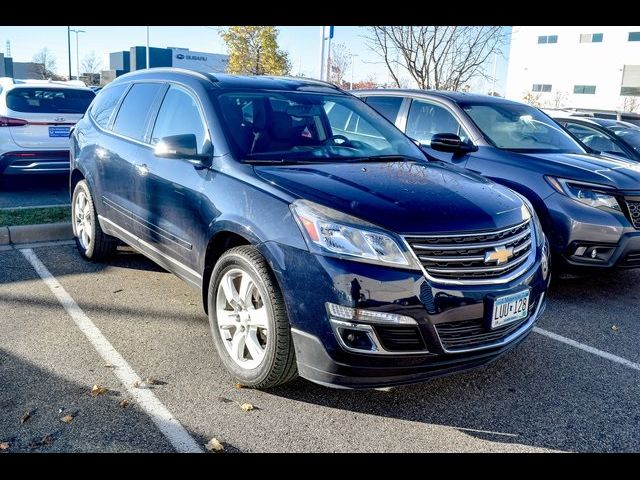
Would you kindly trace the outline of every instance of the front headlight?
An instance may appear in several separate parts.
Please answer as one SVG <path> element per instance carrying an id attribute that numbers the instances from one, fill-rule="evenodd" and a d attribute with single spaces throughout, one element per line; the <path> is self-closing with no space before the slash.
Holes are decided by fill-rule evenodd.
<path id="1" fill-rule="evenodd" d="M 530 201 L 525 197 L 517 192 L 513 191 L 523 202 L 526 208 L 528 214 L 532 220 L 533 225 L 536 239 L 536 244 L 541 245 L 544 240 L 544 233 L 541 224 L 534 208 Z M 527 216 L 523 210 L 523 218 L 527 218 Z"/>
<path id="2" fill-rule="evenodd" d="M 414 267 L 409 255 L 404 251 L 393 237 L 376 226 L 357 218 L 307 200 L 296 200 L 289 206 L 304 236 L 310 251 L 326 255 L 345 257 L 364 262 L 409 267 Z"/>
<path id="3" fill-rule="evenodd" d="M 577 182 L 571 180 L 552 177 L 545 177 L 550 185 L 557 191 L 565 195 L 586 205 L 596 208 L 607 208 L 621 211 L 620 205 L 616 198 L 611 191 L 609 187 L 592 184 Z"/>

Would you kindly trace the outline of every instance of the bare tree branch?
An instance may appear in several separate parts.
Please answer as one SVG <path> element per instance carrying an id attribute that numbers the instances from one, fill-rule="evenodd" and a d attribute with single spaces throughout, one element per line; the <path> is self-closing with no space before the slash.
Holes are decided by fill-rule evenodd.
<path id="1" fill-rule="evenodd" d="M 370 48 L 383 59 L 396 85 L 400 85 L 398 68 L 403 68 L 422 89 L 460 90 L 466 88 L 471 80 L 478 77 L 490 78 L 485 69 L 491 55 L 500 53 L 508 38 L 500 26 L 372 26 L 367 28 L 367 38 Z M 398 62 L 391 57 L 397 51 L 402 60 Z"/>

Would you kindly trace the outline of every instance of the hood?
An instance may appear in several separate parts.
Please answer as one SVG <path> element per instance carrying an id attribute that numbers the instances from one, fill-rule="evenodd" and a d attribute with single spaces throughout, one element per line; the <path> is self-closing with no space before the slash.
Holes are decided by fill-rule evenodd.
<path id="1" fill-rule="evenodd" d="M 545 174 L 566 178 L 607 185 L 623 191 L 629 191 L 640 190 L 640 163 L 629 161 L 617 156 L 604 154 L 575 154 L 553 153 L 532 153 L 530 154 L 518 154 L 528 158 L 522 160 L 530 163 L 533 168 L 537 162 Z"/>
<path id="2" fill-rule="evenodd" d="M 420 234 L 482 230 L 507 227 L 523 220 L 522 201 L 510 190 L 469 172 L 437 162 L 404 161 L 406 162 L 305 164 L 296 166 L 255 166 L 255 172 L 259 177 L 296 197 L 307 199 L 376 224 L 394 232 L 406 234 Z"/>

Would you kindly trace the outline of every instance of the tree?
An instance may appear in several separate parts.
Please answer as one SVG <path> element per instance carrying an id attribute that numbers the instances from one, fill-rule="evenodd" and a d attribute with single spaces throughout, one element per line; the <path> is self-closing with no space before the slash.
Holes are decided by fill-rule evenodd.
<path id="1" fill-rule="evenodd" d="M 41 79 L 55 79 L 59 78 L 54 71 L 56 67 L 56 61 L 55 56 L 51 53 L 47 47 L 44 47 L 33 56 L 32 61 L 36 64 L 35 71 L 36 75 Z"/>
<path id="2" fill-rule="evenodd" d="M 221 35 L 227 46 L 229 53 L 229 60 L 226 72 L 234 74 L 269 75 L 285 75 L 289 74 L 291 67 L 287 52 L 282 51 L 278 46 L 277 40 L 278 30 L 272 26 L 232 26 L 225 30 L 221 30 Z"/>
<path id="3" fill-rule="evenodd" d="M 84 57 L 81 64 L 82 71 L 88 78 L 90 85 L 99 85 L 99 78 L 98 73 L 99 75 L 102 64 L 102 62 L 95 52 L 95 51 L 92 51 Z M 96 76 L 98 80 L 96 83 Z"/>
<path id="4" fill-rule="evenodd" d="M 340 87 L 346 87 L 349 85 L 344 80 L 346 73 L 350 66 L 351 60 L 351 54 L 344 43 L 338 43 L 332 46 L 329 59 L 330 77 L 330 82 Z"/>
<path id="5" fill-rule="evenodd" d="M 623 96 L 622 110 L 626 112 L 635 112 L 638 108 L 640 106 L 640 102 L 638 98 L 639 97 L 629 96 Z"/>
<path id="6" fill-rule="evenodd" d="M 565 91 L 557 90 L 554 95 L 554 96 L 550 102 L 549 102 L 551 107 L 556 109 L 565 107 L 565 101 L 568 97 L 568 95 Z"/>
<path id="7" fill-rule="evenodd" d="M 354 82 L 353 87 L 354 90 L 363 89 L 373 89 L 378 87 L 379 86 L 374 75 L 370 75 L 366 80 L 357 82 Z"/>
<path id="8" fill-rule="evenodd" d="M 541 93 L 531 92 L 533 91 L 528 91 L 524 93 L 523 98 L 523 102 L 524 102 L 530 105 L 538 108 L 542 107 L 541 97 Z"/>
<path id="9" fill-rule="evenodd" d="M 488 59 L 494 54 L 498 55 L 502 53 L 501 49 L 507 43 L 507 37 L 501 26 L 368 26 L 367 42 L 370 48 L 382 58 L 396 86 L 400 85 L 398 69 L 406 70 L 421 89 L 459 90 L 473 79 L 479 77 L 491 79 L 485 70 Z"/>

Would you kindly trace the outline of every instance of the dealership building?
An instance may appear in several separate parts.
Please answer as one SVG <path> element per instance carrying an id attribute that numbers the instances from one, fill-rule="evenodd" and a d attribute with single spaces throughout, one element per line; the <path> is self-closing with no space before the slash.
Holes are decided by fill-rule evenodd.
<path id="1" fill-rule="evenodd" d="M 537 99 L 545 107 L 555 108 L 628 109 L 640 105 L 640 26 L 609 26 L 605 27 L 583 26 L 558 27 L 548 26 L 513 26 L 507 78 L 506 97 L 515 100 L 522 100 L 526 95 Z"/>
<path id="2" fill-rule="evenodd" d="M 191 51 L 186 48 L 177 48 L 171 47 L 165 48 L 149 47 L 149 67 L 177 67 L 207 72 L 220 73 L 225 72 L 228 62 L 228 55 L 212 53 Z M 147 48 L 143 46 L 133 46 L 130 50 L 110 53 L 109 57 L 110 69 L 102 72 L 102 83 L 105 84 L 122 75 L 131 71 L 147 68 L 146 62 Z"/>

